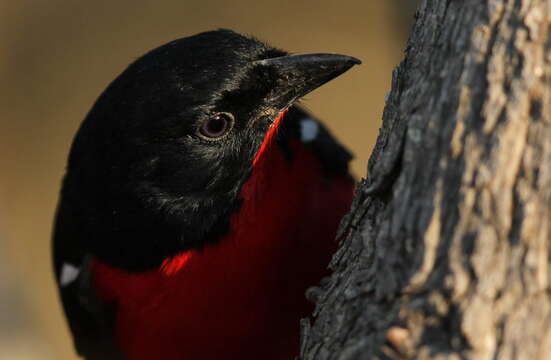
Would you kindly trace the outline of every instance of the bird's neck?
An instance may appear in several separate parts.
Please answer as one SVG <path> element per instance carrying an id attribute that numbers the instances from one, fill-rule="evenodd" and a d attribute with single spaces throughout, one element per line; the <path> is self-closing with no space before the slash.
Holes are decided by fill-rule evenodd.
<path id="1" fill-rule="evenodd" d="M 238 212 L 232 216 L 231 229 L 241 229 L 248 222 L 255 218 L 266 196 L 273 196 L 274 194 L 270 193 L 270 189 L 275 189 L 273 182 L 277 178 L 275 172 L 279 171 L 285 173 L 281 167 L 286 165 L 286 161 L 277 143 L 277 135 L 281 123 L 288 110 L 285 110 L 275 119 L 259 148 L 252 163 L 252 168 L 250 176 L 241 187 L 240 195 L 241 205 Z M 193 250 L 189 250 L 178 254 L 165 260 L 161 266 L 161 271 L 168 275 L 173 274 L 181 270 L 192 256 Z"/>

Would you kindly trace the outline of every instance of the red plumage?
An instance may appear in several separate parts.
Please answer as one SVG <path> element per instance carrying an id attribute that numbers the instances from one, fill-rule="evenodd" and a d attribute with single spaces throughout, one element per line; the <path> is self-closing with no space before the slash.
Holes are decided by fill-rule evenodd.
<path id="1" fill-rule="evenodd" d="M 200 250 L 187 251 L 164 263 L 161 269 L 140 273 L 130 273 L 95 261 L 92 267 L 94 282 L 101 299 L 116 305 L 116 332 L 117 341 L 130 360 L 153 359 L 290 359 L 298 354 L 299 338 L 299 319 L 308 315 L 313 309 L 304 296 L 307 287 L 314 285 L 327 273 L 327 265 L 336 247 L 335 234 L 340 219 L 349 208 L 353 192 L 353 181 L 347 174 L 332 178 L 329 182 L 324 176 L 321 162 L 305 144 L 294 138 L 290 144 L 293 156 L 290 161 L 273 139 L 280 117 L 267 135 L 255 160 L 251 176 L 241 189 L 242 206 L 231 218 L 230 232 L 215 244 L 206 246 Z"/>

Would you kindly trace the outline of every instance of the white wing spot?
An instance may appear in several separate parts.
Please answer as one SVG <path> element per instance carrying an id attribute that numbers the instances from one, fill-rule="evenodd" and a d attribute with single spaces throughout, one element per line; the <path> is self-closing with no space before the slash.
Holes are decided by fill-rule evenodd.
<path id="1" fill-rule="evenodd" d="M 61 286 L 66 286 L 75 281 L 80 273 L 80 269 L 68 263 L 64 263 L 62 267 L 62 268 L 59 280 Z"/>
<path id="2" fill-rule="evenodd" d="M 300 122 L 301 130 L 301 139 L 302 141 L 307 143 L 312 141 L 317 137 L 319 130 L 319 124 L 314 120 L 310 118 L 306 118 L 308 119 L 305 119 Z"/>

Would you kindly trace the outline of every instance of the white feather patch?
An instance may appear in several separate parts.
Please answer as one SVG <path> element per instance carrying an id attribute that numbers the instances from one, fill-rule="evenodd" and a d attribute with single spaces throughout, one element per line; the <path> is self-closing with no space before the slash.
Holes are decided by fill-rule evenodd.
<path id="1" fill-rule="evenodd" d="M 59 281 L 60 285 L 64 287 L 68 285 L 76 280 L 80 272 L 80 269 L 71 264 L 68 263 L 64 263 L 62 267 L 60 276 Z"/>
<path id="2" fill-rule="evenodd" d="M 310 118 L 306 118 L 308 119 L 305 119 L 300 122 L 301 130 L 301 140 L 306 143 L 309 142 L 313 141 L 317 136 L 319 131 L 319 127 L 318 123 L 314 120 Z"/>

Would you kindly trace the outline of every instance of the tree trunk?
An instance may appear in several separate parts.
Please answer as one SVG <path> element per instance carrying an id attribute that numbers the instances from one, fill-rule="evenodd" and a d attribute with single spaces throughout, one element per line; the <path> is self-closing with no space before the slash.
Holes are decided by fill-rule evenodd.
<path id="1" fill-rule="evenodd" d="M 339 238 L 341 245 L 331 264 L 334 274 L 308 293 L 318 302 L 313 322 L 303 320 L 301 359 L 305 360 L 340 359 L 512 359 L 545 360 L 551 359 L 551 62 L 551 0 L 424 0 L 416 15 L 416 23 L 408 43 L 405 59 L 393 74 L 392 89 L 387 99 L 382 128 L 368 167 L 369 178 L 360 182 L 351 212 L 342 222 Z"/>

